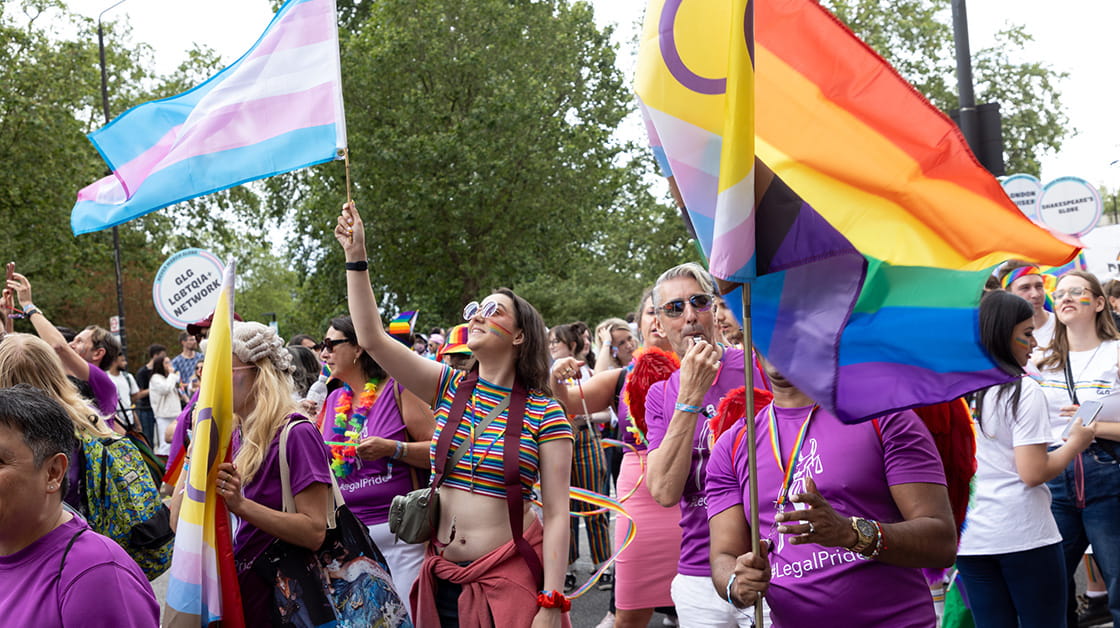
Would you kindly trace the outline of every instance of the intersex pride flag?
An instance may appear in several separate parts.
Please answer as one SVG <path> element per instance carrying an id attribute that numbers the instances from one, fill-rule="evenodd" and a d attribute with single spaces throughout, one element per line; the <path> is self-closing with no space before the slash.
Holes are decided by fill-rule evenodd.
<path id="1" fill-rule="evenodd" d="M 194 628 L 220 621 L 224 627 L 238 628 L 245 625 L 233 553 L 229 514 L 222 499 L 215 492 L 217 465 L 227 459 L 234 427 L 233 408 L 231 323 L 233 319 L 235 263 L 231 260 L 227 267 L 210 331 L 190 450 L 190 462 L 179 515 L 164 614 L 164 627 Z"/>
<path id="2" fill-rule="evenodd" d="M 339 158 L 346 147 L 335 0 L 287 0 L 254 46 L 234 63 L 184 94 L 135 106 L 89 136 L 113 173 L 81 190 L 71 216 L 72 229 L 76 235 L 105 229 L 167 206 L 254 180 Z"/>
<path id="3" fill-rule="evenodd" d="M 755 346 L 792 382 L 842 420 L 852 423 L 895 410 L 942 402 L 1005 379 L 979 344 L 977 306 L 988 267 L 1012 256 L 1060 265 L 1077 253 L 1075 245 L 1061 241 L 1025 218 L 969 151 L 956 127 L 830 14 L 812 0 L 711 1 L 651 0 L 640 47 L 637 88 L 655 154 L 665 173 L 673 177 L 714 276 L 752 284 L 752 329 Z"/>

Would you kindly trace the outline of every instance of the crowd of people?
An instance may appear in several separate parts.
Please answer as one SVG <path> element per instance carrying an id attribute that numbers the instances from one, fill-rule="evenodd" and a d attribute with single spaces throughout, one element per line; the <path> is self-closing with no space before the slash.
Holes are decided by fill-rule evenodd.
<path id="1" fill-rule="evenodd" d="M 234 517 L 233 546 L 245 616 L 252 626 L 275 614 L 276 586 L 253 567 L 275 540 L 316 551 L 333 519 L 333 484 L 385 559 L 392 584 L 415 626 L 570 626 L 571 595 L 593 576 L 612 602 L 599 626 L 648 626 L 655 612 L 688 627 L 752 626 L 754 604 L 762 604 L 765 626 L 937 626 L 945 570 L 955 566 L 967 606 L 979 626 L 1084 626 L 1091 616 L 1120 623 L 1120 403 L 1120 333 L 1114 319 L 1120 288 L 1083 271 L 1066 272 L 1049 292 L 1038 266 L 1009 261 L 993 278 L 978 312 L 982 344 L 1011 382 L 979 391 L 968 400 L 974 427 L 967 458 L 975 473 L 967 513 L 950 499 L 948 455 L 919 414 L 907 409 L 854 425 L 844 424 L 743 343 L 743 332 L 707 271 L 691 262 L 667 270 L 638 298 L 634 313 L 597 324 L 546 322 L 532 304 L 504 287 L 465 305 L 462 324 L 397 339 L 388 333 L 372 289 L 363 222 L 351 203 L 339 215 L 334 233 L 346 258 L 347 311 L 319 330 L 283 341 L 272 327 L 238 318 L 231 330 L 235 456 L 217 467 L 213 488 Z M 148 581 L 166 569 L 100 523 L 109 490 L 91 469 L 91 443 L 122 443 L 171 466 L 186 461 L 212 320 L 194 323 L 181 336 L 178 356 L 155 344 L 133 377 L 114 334 L 94 325 L 75 333 L 56 327 L 34 303 L 30 280 L 16 273 L 4 292 L 35 333 L 6 333 L 0 345 L 0 584 L 0 612 L 11 625 L 156 626 L 161 611 Z M 429 537 L 418 544 L 402 541 L 389 518 L 394 498 L 428 486 L 438 500 Z M 572 486 L 616 498 L 633 524 L 634 537 L 624 544 L 631 522 L 569 495 Z M 164 485 L 156 510 L 174 528 L 186 486 L 182 472 L 177 486 Z M 757 451 L 757 503 L 749 495 L 748 447 Z M 1073 576 L 1084 563 L 1090 588 L 1079 602 Z M 745 409 L 744 380 L 751 373 L 757 407 Z M 576 570 L 583 553 L 592 571 Z M 284 507 L 284 482 L 295 503 Z"/>

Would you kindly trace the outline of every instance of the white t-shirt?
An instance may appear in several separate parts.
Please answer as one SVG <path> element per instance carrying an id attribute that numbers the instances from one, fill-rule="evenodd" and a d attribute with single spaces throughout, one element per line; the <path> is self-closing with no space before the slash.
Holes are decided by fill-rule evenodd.
<path id="1" fill-rule="evenodd" d="M 118 393 L 119 404 L 116 412 L 118 423 L 128 425 L 132 423 L 133 413 L 131 409 L 132 405 L 131 396 L 139 391 L 137 383 L 131 374 L 123 371 L 115 375 L 107 371 L 106 372 L 115 385 Z"/>
<path id="2" fill-rule="evenodd" d="M 1053 313 L 1047 311 L 1047 320 L 1042 326 L 1034 330 L 1033 335 L 1039 347 L 1038 351 L 1041 352 L 1046 349 L 1052 340 L 1054 334 L 1056 317 Z"/>
<path id="3" fill-rule="evenodd" d="M 1028 550 L 1060 542 L 1062 538 L 1050 509 L 1051 497 L 1046 484 L 1029 488 L 1019 477 L 1014 457 L 1014 447 L 1028 445 L 1048 444 L 1051 438 L 1046 397 L 1038 383 L 1026 376 L 1022 380 L 1019 406 L 1016 415 L 1011 417 L 1010 392 L 997 402 L 997 387 L 984 392 L 982 422 L 977 426 L 977 469 L 974 487 L 958 551 L 958 555 L 993 555 Z"/>
<path id="4" fill-rule="evenodd" d="M 1103 342 L 1094 350 L 1070 352 L 1069 362 L 1077 393 L 1078 400 L 1097 399 L 1120 390 L 1120 374 L 1118 374 L 1118 358 L 1120 354 L 1120 341 L 1110 340 Z M 1062 435 L 1071 418 L 1058 415 L 1061 407 L 1072 405 L 1064 370 L 1042 371 L 1040 382 L 1047 399 L 1051 430 L 1051 444 L 1059 445 L 1063 442 Z M 1107 416 L 1103 411 L 1096 419 L 1103 422 L 1120 422 L 1120 416 Z"/>

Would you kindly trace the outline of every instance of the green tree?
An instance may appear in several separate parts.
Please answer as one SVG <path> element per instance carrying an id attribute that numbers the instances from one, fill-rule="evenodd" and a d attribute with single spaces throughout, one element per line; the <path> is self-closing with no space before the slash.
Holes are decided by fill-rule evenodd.
<path id="1" fill-rule="evenodd" d="M 640 180 L 653 164 L 630 162 L 632 147 L 613 138 L 614 131 L 633 106 L 629 89 L 616 67 L 610 32 L 596 28 L 590 6 L 582 2 L 485 0 L 415 2 L 388 0 L 364 7 L 370 17 L 344 39 L 342 57 L 354 197 L 365 215 L 374 288 L 387 311 L 420 308 L 422 326 L 455 323 L 463 304 L 503 285 L 527 292 L 549 318 L 616 315 L 631 309 L 643 284 L 661 269 L 668 250 L 687 251 L 679 219 L 664 219 L 669 210 L 649 196 Z M 298 274 L 307 278 L 300 290 L 308 327 L 345 308 L 345 288 L 340 253 L 332 235 L 334 217 L 345 198 L 344 167 L 332 164 L 271 182 L 271 211 L 293 215 L 298 236 L 291 252 Z M 634 232 L 644 229 L 660 238 L 654 248 Z"/>
<path id="2" fill-rule="evenodd" d="M 1063 110 L 1058 83 L 1068 75 L 1040 62 L 1023 59 L 1023 51 L 1032 38 L 1022 26 L 1012 26 L 998 33 L 994 46 L 973 52 L 974 83 L 978 102 L 998 102 L 1001 107 L 1006 169 L 1010 173 L 1039 174 L 1041 155 L 1060 150 L 1063 139 L 1071 134 L 1069 121 Z M 824 0 L 823 4 L 888 61 L 936 106 L 946 112 L 959 107 L 955 75 L 955 58 L 949 0 Z"/>

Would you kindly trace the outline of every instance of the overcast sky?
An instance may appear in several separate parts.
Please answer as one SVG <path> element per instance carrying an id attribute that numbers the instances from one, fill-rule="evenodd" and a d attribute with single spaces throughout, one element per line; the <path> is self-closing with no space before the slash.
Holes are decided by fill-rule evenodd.
<path id="1" fill-rule="evenodd" d="M 1109 165 L 1120 158 L 1120 127 L 1111 120 L 1120 98 L 1120 85 L 1115 67 L 1120 37 L 1116 30 L 1120 20 L 1120 3 L 1115 0 L 1072 0 L 1059 6 L 1051 0 L 1019 0 L 1013 3 L 1002 0 L 974 1 L 968 4 L 970 38 L 973 52 L 991 44 L 995 33 L 1009 22 L 1025 25 L 1035 39 L 1028 58 L 1044 61 L 1071 75 L 1060 86 L 1070 121 L 1079 134 L 1066 140 L 1061 153 L 1043 158 L 1042 182 L 1061 176 L 1079 176 L 1114 189 L 1120 186 L 1120 168 Z M 226 62 L 232 62 L 256 40 L 272 16 L 267 0 L 196 0 L 172 3 L 165 0 L 128 0 L 107 14 L 106 20 L 128 16 L 135 40 L 149 43 L 155 50 L 157 69 L 164 72 L 174 69 L 185 57 L 185 52 L 195 42 L 216 49 Z M 628 46 L 647 0 L 592 0 L 600 23 L 618 25 L 617 41 Z M 102 10 L 113 4 L 113 0 L 69 0 L 73 12 L 94 17 Z M 633 76 L 632 54 L 624 52 L 619 63 L 629 77 Z"/>

